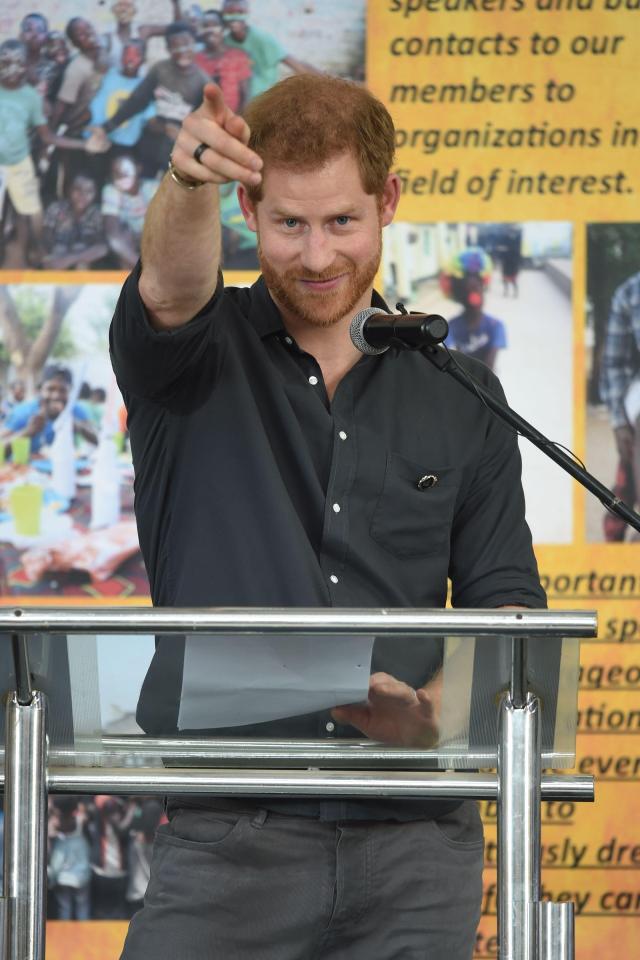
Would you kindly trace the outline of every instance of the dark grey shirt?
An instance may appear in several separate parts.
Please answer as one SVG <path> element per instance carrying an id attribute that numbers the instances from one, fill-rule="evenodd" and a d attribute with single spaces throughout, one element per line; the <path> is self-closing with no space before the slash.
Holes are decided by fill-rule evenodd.
<path id="1" fill-rule="evenodd" d="M 185 115 L 202 103 L 202 91 L 209 78 L 197 65 L 193 64 L 186 70 L 179 69 L 170 58 L 158 62 L 152 66 L 147 74 L 134 89 L 112 117 L 104 125 L 105 132 L 109 133 L 135 115 L 143 111 L 155 100 L 157 117 L 179 126 Z"/>
<path id="2" fill-rule="evenodd" d="M 166 606 L 443 607 L 450 577 L 453 604 L 460 607 L 545 606 L 526 522 L 516 439 L 475 397 L 433 367 L 420 353 L 392 349 L 378 357 L 362 357 L 340 383 L 330 404 L 318 363 L 290 338 L 262 279 L 249 289 L 218 287 L 210 303 L 189 324 L 170 332 L 155 332 L 149 324 L 137 289 L 137 269 L 124 285 L 111 328 L 111 359 L 127 405 L 135 472 L 135 502 L 140 540 L 155 605 Z M 176 733 L 184 647 L 174 638 L 160 638 L 137 713 L 144 730 L 155 735 Z M 416 656 L 416 643 L 388 640 L 375 646 L 374 665 L 418 686 L 437 667 L 438 649 Z M 327 736 L 328 714 L 315 714 L 241 729 L 249 736 L 302 737 Z M 457 360 L 502 396 L 498 381 L 485 366 L 459 355 Z M 424 474 L 435 474 L 439 482 L 421 491 L 416 483 Z M 364 809 L 360 804 L 332 804 L 353 814 Z M 337 726 L 333 736 L 355 733 Z M 373 305 L 385 305 L 375 293 Z"/>

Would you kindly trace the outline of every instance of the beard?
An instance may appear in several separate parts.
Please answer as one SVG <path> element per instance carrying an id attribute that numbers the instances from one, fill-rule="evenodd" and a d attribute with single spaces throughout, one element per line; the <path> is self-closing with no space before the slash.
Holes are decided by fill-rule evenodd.
<path id="1" fill-rule="evenodd" d="M 258 257 L 262 274 L 270 293 L 280 308 L 293 315 L 302 322 L 318 327 L 330 327 L 348 315 L 373 283 L 380 264 L 382 248 L 381 232 L 376 251 L 367 261 L 359 264 L 344 256 L 338 256 L 330 267 L 319 273 L 311 272 L 301 267 L 278 270 L 265 255 L 258 238 Z M 317 291 L 301 288 L 300 280 L 320 281 L 327 280 L 343 274 L 347 275 L 336 291 Z"/>

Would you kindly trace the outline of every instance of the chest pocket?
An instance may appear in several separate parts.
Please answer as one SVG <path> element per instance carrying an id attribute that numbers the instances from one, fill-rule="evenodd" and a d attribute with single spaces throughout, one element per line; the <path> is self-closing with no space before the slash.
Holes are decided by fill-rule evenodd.
<path id="1" fill-rule="evenodd" d="M 449 467 L 441 469 L 406 459 L 397 454 L 389 453 L 387 457 L 383 488 L 375 508 L 370 529 L 371 537 L 391 553 L 398 556 L 415 557 L 431 555 L 448 546 L 452 518 L 461 472 Z"/>

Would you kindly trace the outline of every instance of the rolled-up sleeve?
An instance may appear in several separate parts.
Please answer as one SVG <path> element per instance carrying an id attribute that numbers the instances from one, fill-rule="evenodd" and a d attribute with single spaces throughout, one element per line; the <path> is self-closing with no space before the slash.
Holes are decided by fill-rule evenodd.
<path id="1" fill-rule="evenodd" d="M 206 360 L 215 374 L 220 357 L 218 334 L 219 308 L 225 288 L 220 272 L 216 289 L 210 301 L 187 323 L 174 329 L 158 331 L 152 327 L 138 288 L 141 266 L 139 262 L 123 285 L 111 325 L 109 337 L 111 362 L 120 388 L 125 398 L 129 394 L 159 402 L 174 395 L 187 378 L 190 371 Z"/>
<path id="2" fill-rule="evenodd" d="M 525 519 L 525 503 L 521 480 L 521 461 L 515 431 L 493 415 L 488 415 L 485 440 L 481 456 L 472 480 L 461 499 L 454 518 L 450 570 L 453 606 L 470 608 L 488 608 L 509 605 L 520 605 L 537 608 L 546 606 L 546 596 L 541 586 L 529 528 Z M 506 401 L 498 380 L 487 372 L 488 386 L 499 399 Z"/>

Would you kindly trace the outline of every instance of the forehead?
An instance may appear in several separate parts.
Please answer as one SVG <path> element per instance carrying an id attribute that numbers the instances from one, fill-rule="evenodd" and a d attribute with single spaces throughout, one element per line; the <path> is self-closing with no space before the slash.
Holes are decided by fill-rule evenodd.
<path id="1" fill-rule="evenodd" d="M 276 208 L 315 210 L 361 205 L 369 200 L 375 203 L 375 198 L 364 191 L 357 161 L 351 153 L 344 153 L 311 170 L 302 170 L 298 171 L 281 167 L 267 167 L 263 180 L 262 193 L 262 203 L 267 207 Z"/>
<path id="2" fill-rule="evenodd" d="M 113 171 L 118 175 L 135 173 L 136 168 L 135 164 L 131 158 L 123 156 L 113 161 Z"/>
<path id="3" fill-rule="evenodd" d="M 73 33 L 75 36 L 84 35 L 93 31 L 93 27 L 91 23 L 84 19 L 80 19 L 74 24 L 73 29 Z"/>
<path id="4" fill-rule="evenodd" d="M 93 191 L 95 188 L 93 181 L 86 177 L 76 177 L 71 184 L 71 191 L 80 191 L 84 192 Z"/>
<path id="5" fill-rule="evenodd" d="M 36 15 L 32 15 L 24 18 L 22 22 L 22 30 L 36 30 L 40 32 L 46 32 L 46 24 L 43 18 Z"/>
<path id="6" fill-rule="evenodd" d="M 1 49 L 0 50 L 0 62 L 9 63 L 17 63 L 24 62 L 26 58 L 26 53 L 23 46 Z"/>
<path id="7" fill-rule="evenodd" d="M 184 31 L 170 35 L 167 42 L 169 47 L 191 45 L 193 42 L 193 35 L 188 31 Z"/>

